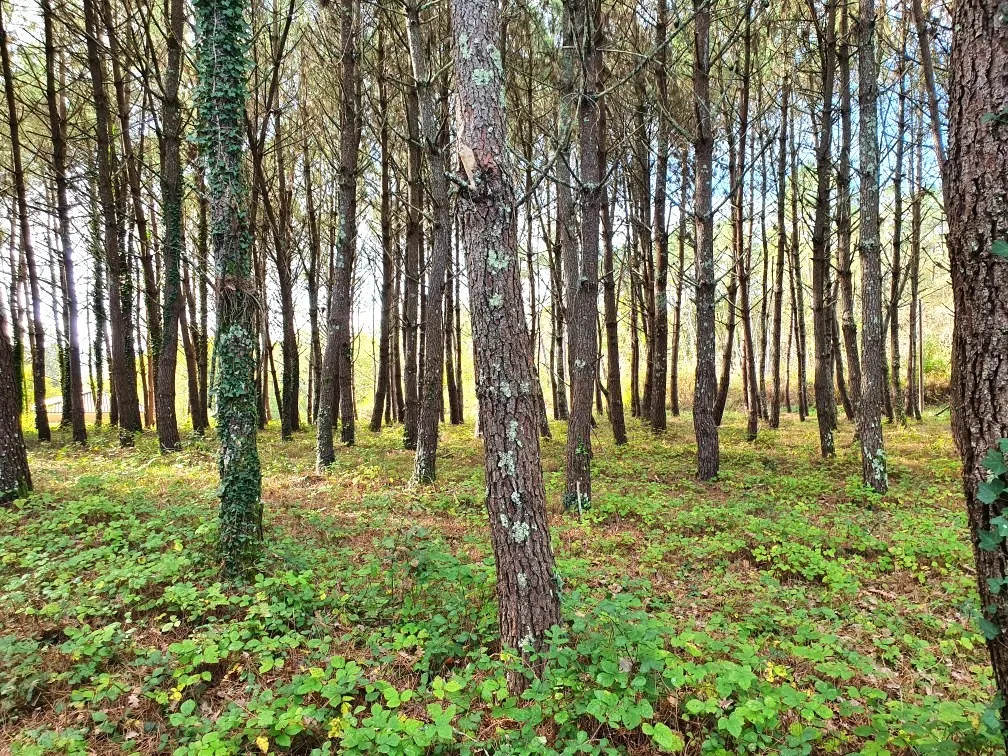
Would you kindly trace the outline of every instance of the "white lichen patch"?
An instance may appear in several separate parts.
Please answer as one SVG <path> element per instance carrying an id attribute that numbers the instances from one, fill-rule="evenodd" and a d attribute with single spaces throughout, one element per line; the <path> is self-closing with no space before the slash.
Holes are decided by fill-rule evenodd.
<path id="1" fill-rule="evenodd" d="M 531 532 L 531 529 L 528 523 L 523 521 L 516 521 L 511 527 L 511 538 L 514 543 L 519 544 L 525 543 L 528 539 Z"/>
<path id="2" fill-rule="evenodd" d="M 491 309 L 498 309 L 502 307 L 502 296 L 498 293 L 494 293 L 489 300 L 489 305 Z"/>
<path id="3" fill-rule="evenodd" d="M 494 74 L 491 70 L 480 68 L 473 69 L 472 78 L 473 84 L 476 86 L 483 87 L 489 84 L 493 80 Z"/>
<path id="4" fill-rule="evenodd" d="M 506 269 L 510 263 L 511 258 L 501 250 L 495 249 L 492 248 L 488 256 L 488 265 L 493 273 L 502 271 Z"/>

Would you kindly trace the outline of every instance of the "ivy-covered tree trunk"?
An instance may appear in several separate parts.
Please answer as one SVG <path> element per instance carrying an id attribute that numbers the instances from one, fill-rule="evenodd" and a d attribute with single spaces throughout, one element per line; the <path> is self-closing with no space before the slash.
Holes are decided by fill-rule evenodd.
<path id="1" fill-rule="evenodd" d="M 0 7 L 0 59 L 5 89 L 17 215 L 18 219 L 20 248 L 25 260 L 31 293 L 32 359 L 33 392 L 36 430 L 40 441 L 49 441 L 51 436 L 46 406 L 45 337 L 41 312 L 41 290 L 34 253 L 28 209 L 25 177 L 23 168 L 20 141 L 20 126 L 7 36 L 2 7 Z"/>
<path id="2" fill-rule="evenodd" d="M 239 574 L 258 554 L 262 537 L 261 471 L 257 447 L 257 395 L 255 377 L 256 325 L 256 294 L 252 275 L 251 242 L 247 214 L 248 192 L 243 173 L 246 90 L 248 28 L 243 16 L 245 0 L 197 0 L 197 37 L 199 44 L 199 128 L 208 189 L 210 238 L 216 266 L 217 332 L 215 347 L 218 436 L 220 440 L 220 545 L 226 574 Z"/>
<path id="3" fill-rule="evenodd" d="M 457 119 L 458 155 L 468 174 L 469 186 L 460 192 L 458 210 L 467 263 L 480 425 L 484 442 L 488 516 L 496 565 L 501 645 L 526 652 L 542 650 L 547 631 L 560 620 L 559 580 L 555 570 L 546 513 L 538 429 L 539 409 L 531 385 L 534 375 L 523 308 L 513 186 L 508 163 L 504 107 L 504 80 L 499 50 L 500 15 L 497 0 L 452 0 L 451 10 L 454 39 L 452 49 L 458 93 Z M 524 677 L 510 680 L 513 690 L 524 688 Z"/>
<path id="4" fill-rule="evenodd" d="M 944 189 L 955 314 L 952 354 L 952 429 L 963 464 L 963 483 L 972 540 L 976 558 L 976 576 L 983 615 L 981 628 L 986 636 L 1001 706 L 1002 725 L 1008 725 L 1008 554 L 1006 506 L 1008 502 L 1008 463 L 1008 280 L 1008 207 L 1003 199 L 1008 195 L 1008 120 L 1002 112 L 1008 99 L 1008 56 L 1001 4 L 996 0 L 955 3 L 952 14 L 953 41 L 950 64 L 949 105 L 949 148 Z"/>
<path id="5" fill-rule="evenodd" d="M 444 158 L 441 147 L 434 91 L 421 29 L 419 5 L 411 1 L 406 7 L 408 45 L 417 89 L 420 130 L 430 170 L 429 189 L 433 215 L 431 252 L 427 263 L 428 297 L 425 312 L 425 361 L 420 396 L 420 409 L 413 481 L 420 483 L 429 483 L 435 480 L 439 422 L 443 403 L 442 392 L 444 349 L 444 334 L 443 309 L 446 274 L 451 254 L 451 218 Z"/>
<path id="6" fill-rule="evenodd" d="M 874 0 L 860 0 L 860 14 L 858 22 L 859 76 L 860 231 L 859 247 L 862 270 L 862 380 L 859 432 L 861 444 L 863 481 L 875 491 L 883 493 L 889 488 L 881 424 L 881 415 L 884 389 L 881 272 L 881 256 L 879 230 L 879 160 L 877 138 L 877 102 L 878 90 L 875 42 L 876 11 Z"/>
<path id="7" fill-rule="evenodd" d="M 155 376 L 157 397 L 155 404 L 157 416 L 157 428 L 161 451 L 173 451 L 181 448 L 175 406 L 175 385 L 180 316 L 185 306 L 181 289 L 180 263 L 184 250 L 184 235 L 182 219 L 183 180 L 180 151 L 182 131 L 180 102 L 178 93 L 182 69 L 182 42 L 184 35 L 185 21 L 183 0 L 171 0 L 169 7 L 170 15 L 167 39 L 167 61 L 164 91 L 161 185 L 164 233 L 163 252 L 164 261 L 162 318 L 163 322 L 162 344 L 158 356 L 158 369 Z M 195 374 L 190 370 L 190 385 L 195 384 Z"/>
<path id="8" fill-rule="evenodd" d="M 693 89 L 697 127 L 694 146 L 696 179 L 694 210 L 695 214 L 696 326 L 696 370 L 693 413 L 698 457 L 698 478 L 708 480 L 717 474 L 720 462 L 718 429 L 714 405 L 716 391 L 715 374 L 715 311 L 714 307 L 715 281 L 713 242 L 712 178 L 713 162 L 713 138 L 710 108 L 710 59 L 709 40 L 711 17 L 710 5 L 704 0 L 694 0 L 695 19 Z"/>
<path id="9" fill-rule="evenodd" d="M 52 12 L 49 0 L 41 0 L 45 40 L 46 80 L 46 97 L 53 156 L 52 165 L 56 190 L 58 225 L 61 253 L 61 265 L 65 291 L 66 327 L 67 334 L 66 361 L 68 369 L 72 417 L 72 436 L 75 443 L 85 443 L 87 439 L 83 401 L 83 387 L 80 352 L 79 325 L 79 309 L 73 257 L 73 249 L 66 168 L 67 156 L 64 109 L 62 105 L 62 92 L 57 93 L 56 80 L 56 58 Z"/>
<path id="10" fill-rule="evenodd" d="M 0 505 L 26 494 L 32 486 L 25 444 L 20 424 L 21 408 L 19 396 L 15 387 L 16 373 L 14 367 L 14 355 L 8 334 L 4 308 L 0 305 Z"/>

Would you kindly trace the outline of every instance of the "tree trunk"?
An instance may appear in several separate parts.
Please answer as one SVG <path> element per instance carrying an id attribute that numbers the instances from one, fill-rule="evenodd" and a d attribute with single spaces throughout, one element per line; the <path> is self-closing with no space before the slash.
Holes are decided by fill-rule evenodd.
<path id="1" fill-rule="evenodd" d="M 883 369 L 881 267 L 878 184 L 879 180 L 877 132 L 877 69 L 875 55 L 875 35 L 876 13 L 874 0 L 860 0 L 858 27 L 859 79 L 860 229 L 859 250 L 862 269 L 862 383 L 859 434 L 861 443 L 863 481 L 877 492 L 883 493 L 889 488 L 881 425 L 881 410 L 884 386 Z"/>
<path id="2" fill-rule="evenodd" d="M 773 337 L 771 343 L 771 363 L 773 375 L 773 392 L 769 415 L 769 424 L 771 428 L 779 428 L 782 393 L 781 388 L 781 360 L 784 269 L 787 241 L 785 214 L 787 178 L 786 174 L 787 158 L 787 143 L 788 109 L 790 93 L 790 79 L 785 75 L 782 88 L 782 97 L 778 154 L 777 223 L 777 253 L 775 265 L 773 316 Z M 790 346 L 787 358 L 790 367 Z M 788 337 L 790 345 L 790 328 Z"/>
<path id="3" fill-rule="evenodd" d="M 200 53 L 200 131 L 209 189 L 210 233 L 216 263 L 217 331 L 215 350 L 218 377 L 217 422 L 220 445 L 220 546 L 226 574 L 242 573 L 258 554 L 262 538 L 261 472 L 256 440 L 257 416 L 255 379 L 256 309 L 247 211 L 248 193 L 242 166 L 245 149 L 243 125 L 247 98 L 245 49 L 249 33 L 242 14 L 222 0 L 211 0 L 197 5 Z"/>
<path id="4" fill-rule="evenodd" d="M 168 60 L 165 77 L 163 116 L 162 167 L 161 186 L 164 228 L 164 296 L 162 308 L 163 331 L 161 348 L 158 356 L 156 413 L 159 440 L 161 451 L 173 451 L 181 448 L 176 415 L 175 387 L 179 321 L 185 306 L 181 291 L 180 261 L 184 253 L 184 233 L 182 215 L 183 181 L 180 151 L 182 134 L 181 109 L 178 93 L 182 70 L 182 45 L 185 27 L 185 20 L 183 0 L 171 0 L 169 30 L 167 37 Z M 196 377 L 190 374 L 190 381 Z"/>
<path id="5" fill-rule="evenodd" d="M 903 284 L 902 258 L 903 184 L 907 101 L 906 80 L 906 56 L 900 54 L 897 73 L 899 82 L 897 114 L 896 159 L 894 182 L 894 206 L 890 288 L 888 305 L 890 333 L 890 368 L 889 372 L 891 404 L 896 422 L 905 427 L 906 423 L 901 367 L 899 320 L 900 297 Z M 905 15 L 902 24 L 902 48 L 906 50 L 907 36 Z"/>
<path id="6" fill-rule="evenodd" d="M 40 285 L 34 253 L 28 210 L 26 184 L 22 161 L 20 141 L 20 129 L 7 34 L 2 9 L 0 7 L 0 61 L 4 78 L 14 182 L 19 228 L 20 248 L 25 259 L 31 292 L 32 322 L 33 327 L 32 344 L 32 372 L 36 430 L 40 441 L 50 441 L 51 435 L 46 407 L 45 340 L 41 311 L 42 307 Z"/>
<path id="7" fill-rule="evenodd" d="M 748 236 L 744 233 L 745 225 L 745 214 L 743 205 L 744 185 L 747 168 L 746 162 L 749 115 L 751 63 L 752 52 L 751 10 L 747 6 L 744 39 L 744 57 L 742 79 L 739 146 L 736 197 L 736 257 L 738 270 L 740 313 L 742 323 L 743 353 L 742 364 L 747 411 L 746 440 L 753 441 L 757 437 L 759 417 L 759 402 L 750 299 L 751 253 L 751 219 Z M 750 210 L 752 205 L 750 192 Z"/>
<path id="8" fill-rule="evenodd" d="M 800 420 L 804 421 L 809 415 L 807 384 L 807 346 L 803 279 L 801 263 L 799 226 L 798 143 L 796 123 L 792 123 L 790 134 L 790 146 L 791 168 L 790 174 L 791 194 L 791 235 L 790 240 L 792 303 L 795 320 L 795 349 L 798 382 L 797 389 Z M 800 117 L 795 107 L 792 112 L 795 122 Z"/>
<path id="9" fill-rule="evenodd" d="M 406 229 L 406 250 L 403 315 L 404 335 L 404 380 L 405 388 L 404 449 L 416 450 L 420 407 L 418 371 L 419 367 L 419 313 L 421 265 L 423 239 L 422 228 L 422 211 L 423 191 L 421 177 L 421 158 L 419 96 L 415 86 L 407 86 L 405 95 L 408 136 L 408 180 L 409 184 Z"/>
<path id="10" fill-rule="evenodd" d="M 714 303 L 715 285 L 713 243 L 712 177 L 713 159 L 713 138 L 710 111 L 710 62 L 709 39 L 711 16 L 710 5 L 704 0 L 694 0 L 695 24 L 693 86 L 697 127 L 694 149 L 696 164 L 696 190 L 694 203 L 696 220 L 695 237 L 695 267 L 697 279 L 695 296 L 697 341 L 696 351 L 697 359 L 693 414 L 698 454 L 698 478 L 708 480 L 717 474 L 719 467 L 719 451 L 718 426 L 714 410 L 715 392 L 715 364 Z"/>
<path id="11" fill-rule="evenodd" d="M 944 190 L 955 314 L 952 356 L 952 429 L 963 464 L 963 481 L 967 512 L 976 561 L 976 578 L 983 615 L 981 627 L 986 637 L 1001 708 L 1002 726 L 1008 724 L 1008 615 L 1008 548 L 1004 539 L 1004 508 L 1006 503 L 1004 455 L 1008 448 L 1008 309 L 1008 250 L 1008 210 L 1003 199 L 1008 193 L 1008 127 L 1001 112 L 1008 99 L 1008 50 L 1005 46 L 1000 4 L 991 0 L 955 4 L 952 13 L 953 42 L 949 69 L 949 149 Z"/>
<path id="12" fill-rule="evenodd" d="M 603 183 L 601 204 L 603 235 L 603 291 L 606 338 L 608 413 L 616 445 L 623 445 L 627 443 L 627 437 L 621 384 L 616 282 L 614 269 L 615 261 L 613 245 L 613 224 L 608 195 L 607 186 Z M 604 127 L 600 129 L 600 136 L 604 139 L 606 133 Z M 604 119 L 605 108 L 601 113 Z"/>
<path id="13" fill-rule="evenodd" d="M 570 351 L 571 409 L 567 432 L 564 504 L 567 509 L 581 511 L 588 508 L 591 502 L 592 416 L 592 399 L 595 388 L 598 365 L 597 323 L 598 319 L 598 272 L 602 177 L 605 169 L 601 162 L 601 141 L 598 84 L 602 65 L 600 44 L 601 28 L 600 8 L 595 0 L 567 0 L 572 39 L 580 40 L 579 52 L 568 47 L 567 55 L 579 55 L 583 81 L 578 100 L 580 170 L 579 185 L 581 216 L 579 245 L 573 239 L 565 251 Z"/>
<path id="14" fill-rule="evenodd" d="M 413 480 L 422 484 L 432 483 L 436 477 L 436 455 L 443 394 L 444 325 L 443 311 L 446 274 L 452 252 L 451 243 L 451 223 L 445 161 L 441 146 L 433 83 L 429 74 L 420 23 L 420 12 L 418 4 L 406 4 L 408 42 L 417 91 L 421 133 L 430 171 L 429 189 L 433 212 L 432 243 L 427 268 L 428 281 L 424 333 L 425 343 L 424 368 Z"/>
<path id="15" fill-rule="evenodd" d="M 654 312 L 653 355 L 654 366 L 649 415 L 653 432 L 665 432 L 667 420 L 666 411 L 668 360 L 668 304 L 667 300 L 668 260 L 668 232 L 666 218 L 667 179 L 669 156 L 669 135 L 663 108 L 659 108 L 657 115 L 657 149 L 655 173 L 654 208 L 654 231 L 657 249 L 654 288 L 655 308 Z M 658 0 L 655 39 L 657 51 L 655 58 L 655 75 L 657 95 L 661 104 L 668 100 L 666 62 L 667 0 Z"/>
<path id="16" fill-rule="evenodd" d="M 921 326 L 918 316 L 920 308 L 919 281 L 923 192 L 922 187 L 923 157 L 923 114 L 918 117 L 914 145 L 915 161 L 913 167 L 911 211 L 911 248 L 908 274 L 911 294 L 909 316 L 909 343 L 907 373 L 907 399 L 906 412 L 916 420 L 921 421 L 922 404 L 919 399 L 922 387 L 919 381 L 919 364 L 924 358 L 917 348 Z"/>
<path id="17" fill-rule="evenodd" d="M 6 504 L 15 499 L 26 495 L 32 489 L 32 485 L 26 449 L 21 427 L 21 408 L 15 384 L 14 356 L 11 343 L 8 337 L 4 308 L 0 305 L 0 504 Z"/>
<path id="18" fill-rule="evenodd" d="M 823 105 L 819 114 L 816 138 L 816 163 L 817 185 L 815 214 L 812 237 L 813 261 L 813 323 L 816 367 L 814 387 L 821 456 L 835 457 L 835 432 L 837 427 L 833 353 L 833 328 L 834 310 L 831 297 L 830 266 L 830 193 L 832 182 L 832 160 L 833 104 L 836 58 L 836 22 L 837 0 L 827 0 L 823 31 L 818 38 L 821 90 Z M 810 1 L 810 9 L 815 16 L 817 10 L 815 4 Z"/>
<path id="19" fill-rule="evenodd" d="M 545 633 L 560 620 L 559 581 L 554 564 L 547 519 L 537 423 L 539 411 L 530 385 L 533 375 L 523 308 L 514 217 L 513 187 L 509 173 L 503 103 L 503 73 L 493 58 L 499 27 L 497 0 L 453 0 L 451 7 L 455 36 L 452 50 L 461 105 L 458 109 L 458 155 L 473 175 L 471 186 L 459 193 L 459 212 L 467 259 L 479 412 L 486 459 L 487 508 L 496 564 L 501 646 L 527 653 L 544 650 Z M 521 691 L 527 682 L 516 675 L 509 680 L 512 691 Z"/>
<path id="20" fill-rule="evenodd" d="M 682 314 L 686 259 L 687 211 L 689 196 L 689 153 L 687 148 L 683 147 L 680 159 L 681 177 L 679 214 L 679 223 L 677 235 L 678 261 L 676 279 L 675 307 L 673 317 L 672 340 L 670 363 L 670 378 L 671 412 L 674 417 L 680 416 L 679 391 L 679 361 L 682 325 Z"/>
<path id="21" fill-rule="evenodd" d="M 840 39 L 838 60 L 840 99 L 841 140 L 837 181 L 838 197 L 836 210 L 838 273 L 844 351 L 846 355 L 850 390 L 850 399 L 856 418 L 860 408 L 861 370 L 857 339 L 857 327 L 854 314 L 853 259 L 851 240 L 850 164 L 851 146 L 851 110 L 852 106 L 850 72 L 851 46 L 848 25 L 848 2 L 842 2 L 840 9 Z"/>
<path id="22" fill-rule="evenodd" d="M 379 26 L 378 59 L 378 81 L 380 118 L 379 145 L 381 152 L 380 175 L 381 194 L 380 199 L 380 221 L 382 252 L 381 306 L 379 332 L 379 350 L 375 396 L 369 428 L 374 433 L 380 432 L 390 386 L 391 320 L 394 269 L 391 206 L 391 158 L 389 150 L 388 101 L 387 92 L 385 37 L 383 29 Z"/>
<path id="23" fill-rule="evenodd" d="M 44 23 L 46 72 L 46 96 L 53 155 L 52 167 L 55 180 L 61 256 L 62 274 L 66 296 L 67 324 L 67 357 L 72 405 L 72 435 L 74 442 L 84 444 L 87 439 L 83 401 L 83 386 L 81 366 L 79 331 L 79 310 L 73 256 L 73 250 L 66 170 L 67 155 L 64 112 L 62 91 L 57 93 L 55 72 L 56 68 L 56 57 L 52 13 L 50 0 L 42 0 L 41 5 Z"/>
<path id="24" fill-rule="evenodd" d="M 105 81 L 106 76 L 98 42 L 97 0 L 85 0 L 84 7 L 88 64 L 92 86 L 96 123 L 98 190 L 104 224 L 104 244 L 109 276 L 109 321 L 111 329 L 111 364 L 119 427 L 120 445 L 133 446 L 133 435 L 141 430 L 141 424 L 137 386 L 132 317 L 132 284 L 121 226 L 121 210 L 117 205 L 113 187 L 113 180 L 118 171 L 116 154 L 111 132 L 111 119 Z"/>

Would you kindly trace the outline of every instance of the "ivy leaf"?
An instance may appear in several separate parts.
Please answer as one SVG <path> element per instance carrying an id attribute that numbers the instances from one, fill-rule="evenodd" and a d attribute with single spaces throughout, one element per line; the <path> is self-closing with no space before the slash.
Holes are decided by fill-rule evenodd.
<path id="1" fill-rule="evenodd" d="M 1002 239 L 998 239 L 993 241 L 991 250 L 994 255 L 1003 258 L 1008 258 L 1008 241 Z"/>
<path id="2" fill-rule="evenodd" d="M 987 584 L 990 591 L 994 594 L 998 594 L 1005 584 L 1005 580 L 1001 578 L 987 578 Z"/>
<path id="3" fill-rule="evenodd" d="M 1001 634 L 1001 630 L 1000 626 L 986 618 L 981 617 L 978 622 L 979 626 L 981 632 L 987 640 L 992 640 L 996 638 Z"/>
<path id="4" fill-rule="evenodd" d="M 982 466 L 990 472 L 997 478 L 1008 472 L 1008 466 L 1006 466 L 1004 454 L 998 448 L 992 448 L 987 454 L 981 462 Z"/>
<path id="5" fill-rule="evenodd" d="M 990 530 L 978 530 L 979 546 L 982 550 L 989 552 L 993 552 L 997 550 L 1003 540 L 998 532 Z"/>
<path id="6" fill-rule="evenodd" d="M 189 716 L 194 711 L 195 707 L 195 701 L 192 699 L 188 699 L 182 703 L 179 710 L 181 714 L 185 716 Z"/>
<path id="7" fill-rule="evenodd" d="M 1001 495 L 1007 489 L 1005 484 L 1000 478 L 995 478 L 990 481 L 983 481 L 979 484 L 977 492 L 977 498 L 983 503 L 989 505 L 993 504 Z"/>

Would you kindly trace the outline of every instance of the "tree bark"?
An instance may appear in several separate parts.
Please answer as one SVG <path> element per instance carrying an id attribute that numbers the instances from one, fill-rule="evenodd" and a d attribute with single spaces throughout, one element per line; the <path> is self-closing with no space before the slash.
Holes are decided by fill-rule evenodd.
<path id="1" fill-rule="evenodd" d="M 1004 587 L 1008 576 L 1008 554 L 1001 524 L 1008 495 L 1003 489 L 1006 475 L 1002 460 L 1008 444 L 1008 312 L 1008 266 L 1004 248 L 1008 233 L 1008 210 L 1003 199 L 1008 193 L 1008 127 L 1002 110 L 1008 100 L 1008 53 L 1000 4 L 994 0 L 956 3 L 952 11 L 953 42 L 949 69 L 949 149 L 944 190 L 955 314 L 952 356 L 952 429 L 962 461 L 964 493 L 976 563 L 976 576 L 981 609 L 988 625 L 984 629 L 1001 707 L 1002 724 L 1008 724 L 1008 597 Z"/>
<path id="2" fill-rule="evenodd" d="M 790 78 L 785 74 L 782 89 L 780 128 L 778 150 L 777 223 L 777 252 L 774 271 L 773 336 L 771 343 L 771 365 L 773 376 L 773 392 L 768 421 L 771 428 L 779 428 L 782 395 L 781 375 L 782 315 L 783 310 L 785 257 L 788 243 L 785 216 L 787 175 L 788 111 L 790 92 Z M 788 363 L 790 364 L 790 347 L 788 353 Z"/>
<path id="3" fill-rule="evenodd" d="M 74 268 L 68 188 L 66 169 L 67 156 L 64 108 L 62 104 L 62 92 L 57 93 L 56 80 L 56 55 L 51 4 L 49 0 L 41 0 L 45 40 L 46 96 L 53 155 L 52 167 L 55 181 L 62 271 L 66 296 L 67 324 L 67 357 L 72 405 L 72 436 L 75 443 L 85 443 L 87 439 L 83 401 L 83 386 L 81 366 L 79 331 L 79 309 Z"/>
<path id="4" fill-rule="evenodd" d="M 697 359 L 693 414 L 698 456 L 698 478 L 708 480 L 717 474 L 720 460 L 718 430 L 714 407 L 716 387 L 715 374 L 714 300 L 715 286 L 713 247 L 712 175 L 713 155 L 713 139 L 710 108 L 710 60 L 709 39 L 711 19 L 711 5 L 704 0 L 694 0 L 695 25 L 693 79 L 693 90 L 697 128 L 694 149 L 696 163 L 695 222 L 695 267 L 697 278 L 695 298 L 697 341 L 696 351 Z"/>
<path id="5" fill-rule="evenodd" d="M 832 148 L 834 87 L 836 67 L 836 22 L 837 0 L 827 0 L 825 17 L 817 28 L 823 29 L 818 36 L 822 108 L 819 114 L 816 138 L 816 163 L 817 185 L 815 215 L 812 237 L 813 259 L 813 322 L 816 368 L 814 386 L 821 455 L 825 457 L 835 457 L 835 433 L 837 426 L 833 354 L 833 328 L 834 310 L 831 296 L 830 267 L 830 193 L 832 182 Z M 810 0 L 809 7 L 813 17 L 818 13 L 815 3 Z"/>
<path id="6" fill-rule="evenodd" d="M 859 431 L 861 444 L 863 481 L 876 492 L 883 493 L 889 488 L 881 425 L 881 412 L 884 386 L 883 368 L 881 268 L 878 185 L 879 181 L 877 130 L 877 101 L 878 87 L 875 54 L 875 36 L 876 12 L 874 0 L 860 0 L 858 27 L 859 79 L 860 228 L 859 250 L 862 269 L 862 382 Z"/>
<path id="7" fill-rule="evenodd" d="M 669 262 L 668 257 L 668 232 L 666 220 L 667 179 L 669 156 L 669 138 L 664 109 L 668 99 L 666 63 L 667 0 L 658 0 L 655 30 L 655 77 L 658 100 L 660 104 L 657 114 L 657 148 L 655 172 L 654 207 L 654 230 L 657 248 L 654 287 L 653 381 L 651 391 L 650 417 L 652 430 L 659 433 L 665 432 L 667 420 L 666 410 L 668 361 L 668 307 L 667 286 Z"/>
<path id="8" fill-rule="evenodd" d="M 0 9 L 0 55 L 6 98 L 15 194 L 16 198 L 20 248 L 25 259 L 31 296 L 33 334 L 32 339 L 32 360 L 33 392 L 36 430 L 40 441 L 50 441 L 51 435 L 46 407 L 45 336 L 41 313 L 42 304 L 39 280 L 35 258 L 28 209 L 26 183 L 22 162 L 19 121 L 6 27 L 1 6 Z"/>
<path id="9" fill-rule="evenodd" d="M 262 538 L 261 472 L 256 440 L 257 428 L 257 394 L 255 382 L 256 322 L 257 309 L 252 270 L 250 231 L 247 218 L 248 191 L 242 165 L 245 156 L 244 121 L 247 97 L 246 82 L 248 30 L 242 14 L 223 0 L 205 0 L 197 4 L 200 54 L 200 131 L 209 192 L 210 234 L 216 264 L 217 332 L 215 347 L 218 380 L 217 401 L 217 423 L 220 442 L 220 546 L 226 575 L 242 573 L 257 557 Z"/>
<path id="10" fill-rule="evenodd" d="M 141 431 L 141 423 L 137 387 L 132 315 L 133 289 L 123 235 L 122 211 L 117 204 L 112 182 L 118 170 L 115 147 L 112 138 L 111 116 L 106 88 L 106 75 L 98 43 L 97 0 L 85 0 L 84 5 L 88 65 L 92 86 L 96 127 L 98 190 L 104 224 L 104 242 L 106 262 L 108 267 L 109 310 L 108 314 L 111 331 L 111 369 L 118 416 L 120 445 L 133 446 L 133 434 Z"/>
<path id="11" fill-rule="evenodd" d="M 0 305 L 0 504 L 5 504 L 17 498 L 25 496 L 32 489 L 32 483 L 26 449 L 21 427 L 21 408 L 15 384 L 14 356 L 11 343 L 8 336 L 4 308 Z"/>
<path id="12" fill-rule="evenodd" d="M 861 182 L 861 238 L 859 244 L 861 259 L 861 418 L 859 429 L 861 440 L 861 469 L 865 484 L 880 493 L 884 493 L 889 485 L 886 469 L 885 450 L 882 443 L 882 393 L 884 389 L 882 358 L 882 257 L 879 239 L 878 75 L 875 59 L 875 0 L 860 0 L 860 16 L 858 20 L 858 90 L 859 142 Z"/>
<path id="13" fill-rule="evenodd" d="M 497 0 L 451 0 L 452 23 L 455 34 L 452 50 L 458 87 L 458 154 L 472 176 L 470 185 L 459 194 L 459 213 L 467 260 L 479 412 L 486 459 L 487 506 L 497 571 L 497 592 L 502 646 L 527 652 L 542 651 L 547 630 L 560 621 L 559 580 L 555 570 L 546 515 L 538 430 L 538 409 L 530 383 L 534 378 L 523 311 L 514 214 L 514 192 L 507 162 L 503 72 L 493 53 L 497 52 L 499 19 Z M 525 687 L 526 680 L 516 675 L 508 682 L 515 692 Z"/>
<path id="14" fill-rule="evenodd" d="M 413 480 L 418 483 L 425 484 L 435 481 L 439 423 L 443 398 L 444 322 L 443 313 L 446 274 L 451 254 L 451 223 L 445 160 L 441 147 L 435 96 L 421 30 L 419 5 L 411 2 L 406 7 L 408 43 L 417 91 L 421 134 L 430 172 L 429 186 L 433 220 L 431 249 L 427 267 L 428 280 L 424 332 L 425 341 L 424 368 Z"/>
<path id="15" fill-rule="evenodd" d="M 181 448 L 176 413 L 175 386 L 180 317 L 183 313 L 185 305 L 181 290 L 180 262 L 184 252 L 184 233 L 182 216 L 183 182 L 180 148 L 182 132 L 181 107 L 178 94 L 182 71 L 182 43 L 184 38 L 185 20 L 183 0 L 171 0 L 169 7 L 170 15 L 167 42 L 168 57 L 164 88 L 161 186 L 164 228 L 164 293 L 162 309 L 163 331 L 156 376 L 157 390 L 157 428 L 161 451 L 174 451 Z"/>

